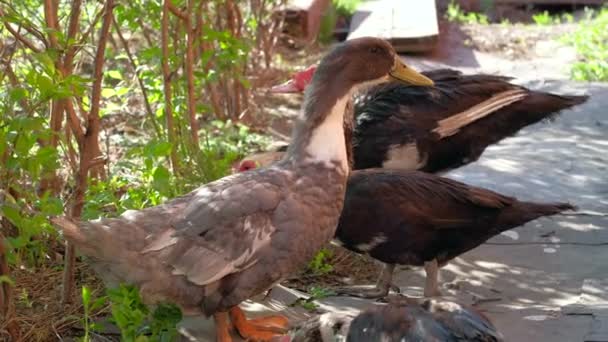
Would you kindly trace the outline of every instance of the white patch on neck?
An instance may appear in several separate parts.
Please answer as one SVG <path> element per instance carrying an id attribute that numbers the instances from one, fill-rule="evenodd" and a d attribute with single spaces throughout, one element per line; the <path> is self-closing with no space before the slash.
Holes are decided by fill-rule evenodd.
<path id="1" fill-rule="evenodd" d="M 425 166 L 427 161 L 427 157 L 421 158 L 420 154 L 415 143 L 402 145 L 394 145 L 390 146 L 387 155 L 387 160 L 383 162 L 382 167 L 390 169 L 401 169 L 410 171 L 417 170 Z"/>
<path id="2" fill-rule="evenodd" d="M 344 117 L 346 105 L 351 96 L 350 92 L 343 97 L 338 99 L 323 122 L 313 130 L 311 137 L 305 151 L 311 156 L 305 162 L 321 162 L 331 168 L 335 162 L 339 162 L 342 170 L 347 173 L 348 167 L 345 139 L 343 126 L 344 122 Z"/>

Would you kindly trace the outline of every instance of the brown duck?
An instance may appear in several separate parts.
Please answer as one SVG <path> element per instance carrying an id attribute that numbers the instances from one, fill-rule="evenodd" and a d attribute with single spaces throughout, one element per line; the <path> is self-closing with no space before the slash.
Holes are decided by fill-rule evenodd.
<path id="1" fill-rule="evenodd" d="M 357 342 L 380 341 L 392 342 L 411 341 L 434 341 L 451 342 L 462 341 L 499 342 L 504 340 L 502 335 L 485 315 L 471 307 L 466 307 L 455 302 L 426 299 L 421 301 L 409 299 L 408 300 L 375 307 L 366 310 L 355 316 L 341 313 L 329 313 L 309 319 L 294 329 L 289 336 L 276 340 L 287 342 L 332 342 L 336 341 Z"/>
<path id="2" fill-rule="evenodd" d="M 353 141 L 354 169 L 381 167 L 410 170 L 419 170 L 433 173 L 444 172 L 476 161 L 488 146 L 514 134 L 524 127 L 554 116 L 560 111 L 586 101 L 588 96 L 563 96 L 526 89 L 509 82 L 510 78 L 490 75 L 464 75 L 455 70 L 443 69 L 422 73 L 435 82 L 435 87 L 414 87 L 393 82 L 374 86 L 354 97 L 354 111 L 355 123 Z M 298 73 L 287 83 L 272 88 L 272 92 L 304 92 L 316 68 L 314 66 Z M 285 148 L 273 152 L 251 156 L 240 165 L 241 171 L 255 166 L 256 162 L 261 165 L 280 159 Z"/>
<path id="3" fill-rule="evenodd" d="M 314 77 L 293 130 L 292 143 L 283 159 L 272 167 L 226 177 L 203 186 L 183 196 L 169 201 L 162 205 L 137 211 L 129 211 L 117 218 L 74 223 L 65 218 L 55 218 L 54 222 L 84 255 L 88 256 L 99 274 L 110 283 L 130 283 L 139 287 L 143 298 L 149 303 L 168 301 L 179 305 L 186 314 L 203 314 L 214 317 L 218 341 L 231 341 L 229 319 L 243 338 L 251 340 L 268 340 L 288 323 L 282 316 L 246 320 L 238 305 L 245 300 L 268 289 L 303 265 L 325 244 L 333 237 L 342 206 L 348 172 L 346 149 L 343 128 L 343 118 L 346 104 L 356 86 L 362 83 L 383 81 L 391 76 L 414 84 L 429 85 L 433 82 L 404 65 L 387 42 L 373 38 L 362 38 L 339 45 L 323 58 Z"/>

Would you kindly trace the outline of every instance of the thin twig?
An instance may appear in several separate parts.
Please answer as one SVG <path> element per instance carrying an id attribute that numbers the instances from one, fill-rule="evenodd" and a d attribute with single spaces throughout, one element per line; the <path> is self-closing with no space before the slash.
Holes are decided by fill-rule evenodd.
<path id="1" fill-rule="evenodd" d="M 154 128 L 157 138 L 161 138 L 162 134 L 161 130 L 156 121 L 154 113 L 151 107 L 146 88 L 142 79 L 136 62 L 129 48 L 128 43 L 122 34 L 122 33 L 115 19 L 113 21 L 114 28 L 125 51 L 128 59 L 134 72 L 136 77 L 144 99 L 144 103 L 146 110 L 146 112 Z"/>
<path id="2" fill-rule="evenodd" d="M 84 142 L 84 132 L 81 126 L 80 120 L 79 120 L 74 108 L 73 103 L 69 98 L 65 103 L 65 111 L 66 109 L 68 123 L 72 131 L 75 136 L 77 143 L 81 150 Z"/>
<path id="3" fill-rule="evenodd" d="M 5 26 L 10 33 L 19 41 L 28 48 L 34 52 L 38 53 L 42 51 L 31 41 L 23 36 L 11 26 L 9 22 L 5 21 Z M 0 8 L 0 16 L 4 16 L 4 14 Z"/>
<path id="4" fill-rule="evenodd" d="M 170 156 L 171 164 L 174 174 L 178 174 L 179 167 L 177 155 L 177 148 L 173 118 L 172 103 L 172 93 L 171 76 L 169 64 L 169 0 L 165 0 L 163 4 L 163 9 L 161 25 L 162 66 L 164 91 L 165 105 L 164 109 L 167 128 L 167 134 L 168 140 L 171 144 L 171 152 Z"/>
<path id="5" fill-rule="evenodd" d="M 177 8 L 170 0 L 165 0 L 167 1 L 167 5 L 170 12 L 178 17 L 184 21 L 188 21 L 189 20 L 188 15 Z M 191 13 L 190 12 L 189 10 L 192 8 L 189 6 L 188 5 L 188 9 L 187 13 Z"/>
<path id="6" fill-rule="evenodd" d="M 189 116 L 192 144 L 195 151 L 199 151 L 199 137 L 198 139 L 199 127 L 196 115 L 196 105 L 194 83 L 194 63 L 193 44 L 195 39 L 191 21 L 189 17 L 185 20 L 187 37 L 186 46 L 186 59 L 185 64 L 187 83 L 187 108 Z M 194 0 L 188 0 L 188 7 L 187 12 L 190 13 L 194 8 Z"/>

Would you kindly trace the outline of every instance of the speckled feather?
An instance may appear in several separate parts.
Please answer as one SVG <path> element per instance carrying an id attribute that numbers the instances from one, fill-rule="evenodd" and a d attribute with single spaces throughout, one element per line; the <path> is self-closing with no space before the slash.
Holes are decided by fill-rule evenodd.
<path id="1" fill-rule="evenodd" d="M 84 254 L 92 257 L 92 263 L 107 280 L 132 283 L 139 286 L 148 302 L 170 299 L 190 312 L 202 308 L 207 314 L 226 309 L 264 290 L 311 258 L 318 249 L 333 236 L 342 203 L 345 182 L 342 173 L 318 169 L 324 166 L 310 165 L 296 171 L 290 171 L 280 168 L 261 169 L 227 177 L 199 188 L 185 196 L 169 201 L 161 206 L 125 213 L 121 217 L 81 223 L 79 229 L 64 229 L 66 237 L 76 243 Z M 294 236 L 298 236 L 298 245 L 291 242 Z M 328 174 L 320 180 L 318 174 Z M 310 178 L 309 174 L 317 175 L 316 179 Z"/>

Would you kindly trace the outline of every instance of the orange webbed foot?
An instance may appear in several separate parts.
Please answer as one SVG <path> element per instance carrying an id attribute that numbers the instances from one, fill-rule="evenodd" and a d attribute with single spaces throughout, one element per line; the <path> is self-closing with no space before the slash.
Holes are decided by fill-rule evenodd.
<path id="1" fill-rule="evenodd" d="M 214 313 L 214 317 L 216 328 L 216 342 L 233 342 L 230 333 L 230 327 L 228 313 L 224 312 L 220 312 L 215 314 Z"/>
<path id="2" fill-rule="evenodd" d="M 282 335 L 287 331 L 288 321 L 286 317 L 282 316 L 278 316 L 259 317 L 248 321 L 240 308 L 235 307 L 229 310 L 230 316 L 232 323 L 240 335 L 246 340 L 251 341 L 265 342 L 270 341 L 274 338 Z"/>
<path id="3" fill-rule="evenodd" d="M 264 328 L 264 327 L 277 330 L 278 331 L 287 331 L 289 326 L 289 321 L 286 316 L 278 315 L 271 315 L 255 318 L 249 319 L 248 322 L 253 325 L 259 327 Z"/>

